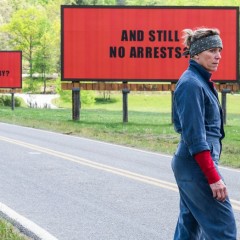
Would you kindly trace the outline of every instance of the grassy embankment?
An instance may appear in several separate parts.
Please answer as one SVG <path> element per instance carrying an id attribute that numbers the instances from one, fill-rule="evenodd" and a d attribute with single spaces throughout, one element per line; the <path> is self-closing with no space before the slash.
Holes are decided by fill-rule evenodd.
<path id="1" fill-rule="evenodd" d="M 67 104 L 68 108 L 54 110 L 48 109 L 17 108 L 13 111 L 8 108 L 0 108 L 0 121 L 22 125 L 37 128 L 46 129 L 63 133 L 87 137 L 148 150 L 169 154 L 172 155 L 178 142 L 179 136 L 174 131 L 171 121 L 171 95 L 167 92 L 160 93 L 130 93 L 128 97 L 128 106 L 129 112 L 128 119 L 128 123 L 122 123 L 122 94 L 111 94 L 112 103 L 96 103 L 92 106 L 82 106 L 80 117 L 80 121 L 72 121 L 71 105 Z M 225 128 L 226 134 L 223 144 L 223 152 L 221 160 L 221 164 L 236 167 L 240 167 L 240 94 L 230 95 L 227 96 L 227 124 Z M 57 102 L 62 106 L 64 104 Z"/>
<path id="2" fill-rule="evenodd" d="M 0 218 L 0 239 L 3 240 L 26 240 L 30 238 L 27 238 L 21 234 L 10 224 Z"/>

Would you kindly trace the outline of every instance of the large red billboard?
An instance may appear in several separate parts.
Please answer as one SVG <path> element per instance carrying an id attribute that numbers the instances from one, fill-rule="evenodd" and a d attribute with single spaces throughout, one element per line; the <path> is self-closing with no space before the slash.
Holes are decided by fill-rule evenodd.
<path id="1" fill-rule="evenodd" d="M 186 28 L 207 27 L 220 29 L 223 45 L 222 58 L 217 72 L 213 74 L 213 80 L 224 82 L 236 81 L 238 78 L 238 35 L 239 27 L 238 19 L 239 7 L 139 7 L 79 6 L 62 6 L 61 11 L 61 15 L 62 27 L 61 31 L 62 65 L 62 80 L 81 81 L 79 80 L 104 81 L 161 81 L 172 82 L 177 81 L 182 73 L 188 67 L 188 57 L 182 56 L 184 49 L 182 42 L 182 30 Z"/>
<path id="2" fill-rule="evenodd" d="M 0 88 L 21 88 L 22 86 L 22 52 L 20 51 L 0 51 Z"/>

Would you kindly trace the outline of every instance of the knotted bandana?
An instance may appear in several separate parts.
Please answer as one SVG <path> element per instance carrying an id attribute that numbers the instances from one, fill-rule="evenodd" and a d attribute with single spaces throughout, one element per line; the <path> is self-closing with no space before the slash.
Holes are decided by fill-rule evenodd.
<path id="1" fill-rule="evenodd" d="M 219 35 L 212 35 L 202 38 L 195 40 L 197 41 L 192 42 L 189 49 L 182 54 L 185 55 L 190 55 L 191 58 L 195 55 L 200 53 L 206 50 L 213 48 L 223 48 L 222 40 L 221 39 Z"/>

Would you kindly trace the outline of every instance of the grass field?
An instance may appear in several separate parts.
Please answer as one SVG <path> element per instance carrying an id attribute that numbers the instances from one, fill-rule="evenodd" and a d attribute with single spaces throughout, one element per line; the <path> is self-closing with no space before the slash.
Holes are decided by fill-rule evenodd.
<path id="1" fill-rule="evenodd" d="M 77 135 L 105 141 L 134 147 L 169 154 L 173 154 L 178 142 L 179 136 L 175 132 L 171 123 L 171 94 L 168 92 L 160 93 L 130 93 L 128 97 L 128 123 L 123 123 L 122 118 L 122 94 L 111 94 L 111 99 L 113 99 L 110 104 L 97 103 L 92 106 L 82 106 L 80 114 L 80 121 L 72 121 L 72 113 L 70 108 L 53 110 L 49 109 L 16 108 L 13 112 L 10 108 L 0 108 L 0 121 L 22 125 L 37 128 L 46 129 L 63 133 Z M 225 128 L 226 133 L 226 137 L 223 142 L 223 153 L 221 159 L 221 164 L 236 167 L 240 167 L 240 94 L 230 95 L 227 96 L 227 124 Z"/>

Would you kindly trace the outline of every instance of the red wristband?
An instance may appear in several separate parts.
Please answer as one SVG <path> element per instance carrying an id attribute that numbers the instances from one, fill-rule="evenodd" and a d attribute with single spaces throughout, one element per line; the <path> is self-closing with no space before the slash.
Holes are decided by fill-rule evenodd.
<path id="1" fill-rule="evenodd" d="M 218 173 L 214 165 L 214 163 L 210 154 L 210 151 L 208 150 L 201 152 L 194 155 L 194 157 L 204 174 L 207 179 L 209 184 L 215 183 L 216 182 L 220 180 L 221 178 Z"/>

